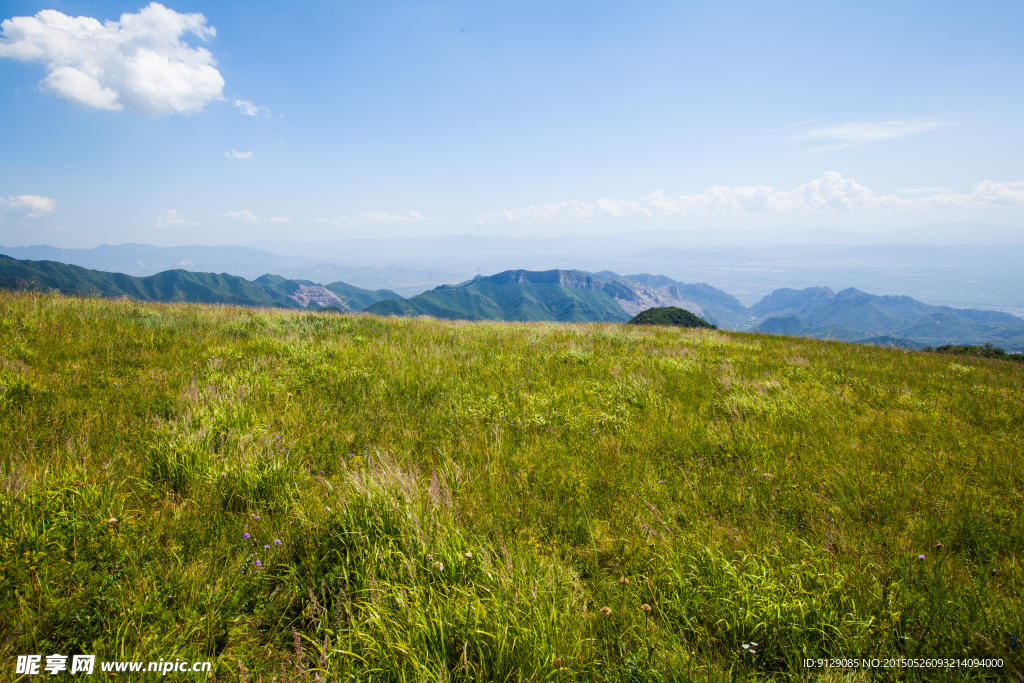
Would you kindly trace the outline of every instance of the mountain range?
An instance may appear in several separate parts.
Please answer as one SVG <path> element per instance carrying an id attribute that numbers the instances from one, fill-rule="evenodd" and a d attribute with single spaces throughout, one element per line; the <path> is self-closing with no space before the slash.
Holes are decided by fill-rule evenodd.
<path id="1" fill-rule="evenodd" d="M 14 247 L 0 247 L 0 253 L 22 260 L 53 261 L 108 272 L 144 277 L 170 270 L 184 269 L 193 272 L 225 272 L 253 280 L 269 272 L 289 279 L 328 282 L 343 281 L 371 291 L 384 288 L 406 295 L 413 295 L 447 282 L 457 282 L 473 276 L 478 271 L 455 268 L 412 268 L 374 263 L 363 265 L 343 265 L 327 259 L 318 259 L 297 255 L 283 255 L 256 248 L 236 246 L 199 246 L 159 247 L 147 244 L 101 245 L 87 249 L 61 248 L 45 245 Z"/>
<path id="2" fill-rule="evenodd" d="M 252 280 L 268 272 L 292 279 L 325 283 L 341 281 L 369 290 L 385 288 L 409 297 L 443 284 L 461 283 L 477 275 L 488 275 L 511 269 L 531 270 L 574 269 L 593 272 L 608 270 L 620 273 L 658 273 L 677 280 L 706 282 L 726 291 L 749 307 L 776 289 L 827 286 L 837 292 L 852 287 L 868 292 L 907 295 L 934 305 L 986 308 L 1024 316 L 1024 270 L 1018 266 L 1024 256 L 1024 232 L 1017 230 L 1016 244 L 940 246 L 943 226 L 934 226 L 920 234 L 925 243 L 761 244 L 749 234 L 741 243 L 703 247 L 692 233 L 631 233 L 564 236 L 528 239 L 459 235 L 425 238 L 354 238 L 320 243 L 283 242 L 236 246 L 187 246 L 159 247 L 147 244 L 102 245 L 90 248 L 72 249 L 45 245 L 0 247 L 0 252 L 19 259 L 50 260 L 105 271 L 146 277 L 170 269 L 234 274 Z M 998 226 L 959 226 L 985 236 L 1003 234 Z M 883 234 L 870 238 L 891 243 Z"/>
<path id="3" fill-rule="evenodd" d="M 408 299 L 376 302 L 366 312 L 382 315 L 429 315 L 441 318 L 477 320 L 489 319 L 530 321 L 547 320 L 566 322 L 604 321 L 625 322 L 641 311 L 654 307 L 674 306 L 688 310 L 716 324 L 735 324 L 743 319 L 744 306 L 733 297 L 708 285 L 680 283 L 665 277 L 648 275 L 622 276 L 606 271 L 593 274 L 574 270 L 556 270 L 542 271 L 511 270 L 489 276 L 479 276 L 458 285 L 444 285 Z"/>
<path id="4" fill-rule="evenodd" d="M 1015 350 L 1024 350 L 1024 319 L 1002 312 L 929 305 L 907 296 L 876 296 L 851 288 L 836 292 L 824 287 L 813 287 L 800 290 L 784 288 L 776 290 L 748 309 L 753 323 L 751 330 L 767 333 L 913 346 L 933 346 L 954 343 L 997 343 L 1002 347 Z"/>
<path id="5" fill-rule="evenodd" d="M 709 285 L 680 282 L 662 275 L 639 274 L 624 276 L 608 271 L 593 273 L 576 270 L 510 270 L 449 285 L 442 285 L 407 299 L 388 289 L 369 290 L 341 282 L 326 284 L 268 274 L 249 280 L 236 275 L 192 272 L 179 268 L 144 277 L 99 271 L 51 261 L 32 261 L 0 256 L 0 288 L 57 290 L 69 294 L 115 297 L 124 296 L 147 301 L 183 301 L 253 306 L 360 311 L 383 316 L 429 316 L 452 319 L 581 322 L 624 322 L 646 309 L 672 306 L 686 310 L 721 328 L 918 348 L 948 344 L 996 344 L 1011 351 L 1024 352 L 1024 319 L 1002 312 L 929 305 L 907 296 L 877 296 L 850 287 L 837 293 L 826 287 L 780 288 L 748 308 L 732 295 Z"/>
<path id="6" fill-rule="evenodd" d="M 303 308 L 334 308 L 341 311 L 360 311 L 379 300 L 402 297 L 389 289 L 373 291 L 338 282 L 324 286 L 312 281 L 287 279 L 277 275 L 266 274 L 251 281 L 236 275 L 195 272 L 175 269 L 144 277 L 99 271 L 52 261 L 19 260 L 0 254 L 0 288 L 15 289 L 56 290 L 66 294 L 109 297 L 128 297 L 144 301 L 209 303 L 264 307 Z"/>

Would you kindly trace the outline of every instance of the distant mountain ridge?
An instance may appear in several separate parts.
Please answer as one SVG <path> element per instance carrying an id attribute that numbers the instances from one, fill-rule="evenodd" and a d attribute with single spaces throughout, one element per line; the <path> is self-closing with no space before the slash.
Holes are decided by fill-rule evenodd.
<path id="1" fill-rule="evenodd" d="M 716 324 L 736 323 L 745 318 L 745 309 L 739 301 L 722 291 L 706 285 L 688 285 L 660 276 L 620 276 L 612 272 L 588 273 L 581 270 L 555 270 L 543 271 L 510 270 L 488 276 L 479 276 L 457 285 L 444 285 L 405 300 L 382 301 L 367 307 L 367 312 L 382 315 L 428 315 L 447 319 L 582 322 L 625 322 L 641 311 L 652 307 L 674 306 L 688 310 Z"/>
<path id="2" fill-rule="evenodd" d="M 183 269 L 192 272 L 229 273 L 252 281 L 267 273 L 278 275 L 287 279 L 326 282 L 342 281 L 373 291 L 384 288 L 409 295 L 418 293 L 444 282 L 451 282 L 473 275 L 465 270 L 408 268 L 396 266 L 361 265 L 344 265 L 322 258 L 318 259 L 301 256 L 286 256 L 256 248 L 233 246 L 192 246 L 160 247 L 147 244 L 127 243 L 116 245 L 102 245 L 86 249 L 68 249 L 44 245 L 20 247 L 0 247 L 0 252 L 20 260 L 53 261 L 111 273 L 122 273 L 138 277 L 144 277 L 171 270 Z"/>
<path id="3" fill-rule="evenodd" d="M 143 301 L 212 303 L 262 307 L 305 308 L 333 307 L 343 311 L 359 311 L 374 302 L 388 298 L 401 298 L 389 290 L 368 291 L 340 282 L 324 286 L 311 281 L 291 280 L 275 275 L 264 275 L 252 281 L 230 274 L 200 273 L 177 269 L 143 277 L 99 271 L 52 261 L 19 260 L 0 254 L 0 288 L 23 290 L 28 289 L 56 290 L 68 294 L 114 297 L 125 296 Z"/>
<path id="4" fill-rule="evenodd" d="M 879 296 L 848 288 L 837 293 L 826 287 L 812 287 L 801 290 L 779 288 L 749 308 L 753 330 L 768 333 L 867 342 L 871 341 L 921 347 L 949 344 L 968 344 L 997 343 L 1007 349 L 1024 351 L 1024 319 L 1003 312 L 929 305 L 907 296 Z"/>

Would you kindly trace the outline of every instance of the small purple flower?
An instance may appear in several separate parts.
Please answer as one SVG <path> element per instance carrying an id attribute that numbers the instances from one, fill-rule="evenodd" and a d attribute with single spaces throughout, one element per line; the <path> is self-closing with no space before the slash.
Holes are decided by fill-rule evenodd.
<path id="1" fill-rule="evenodd" d="M 659 480 L 658 482 L 659 484 L 663 484 L 666 482 L 663 480 Z"/>
<path id="2" fill-rule="evenodd" d="M 246 529 L 248 528 L 248 525 L 244 525 L 243 528 Z"/>
<path id="3" fill-rule="evenodd" d="M 325 474 L 326 473 L 322 470 L 320 471 L 319 472 L 320 476 L 324 476 Z"/>
<path id="4" fill-rule="evenodd" d="M 276 546 L 277 545 L 281 545 L 282 544 L 281 540 L 277 539 L 276 538 L 274 542 Z"/>
<path id="5" fill-rule="evenodd" d="M 925 556 L 926 555 L 922 554 L 918 556 L 918 560 L 921 561 L 925 560 Z"/>
<path id="6" fill-rule="evenodd" d="M 254 516 L 254 518 L 257 522 L 258 521 L 261 519 L 260 516 Z"/>
<path id="7" fill-rule="evenodd" d="M 254 564 L 256 567 L 261 567 L 261 563 L 260 560 L 256 560 L 255 559 Z"/>
<path id="8" fill-rule="evenodd" d="M 263 548 L 265 550 L 271 549 L 269 545 L 264 545 Z"/>
<path id="9" fill-rule="evenodd" d="M 242 539 L 245 540 L 249 539 L 250 538 L 250 534 L 246 532 L 246 533 L 243 534 Z"/>

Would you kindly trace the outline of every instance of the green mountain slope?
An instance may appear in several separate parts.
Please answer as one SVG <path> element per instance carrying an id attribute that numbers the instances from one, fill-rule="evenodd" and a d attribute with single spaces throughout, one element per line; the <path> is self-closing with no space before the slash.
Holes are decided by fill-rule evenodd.
<path id="1" fill-rule="evenodd" d="M 199 273 L 176 269 L 144 277 L 99 271 L 51 261 L 18 260 L 0 254 L 0 288 L 11 289 L 57 290 L 65 294 L 108 297 L 127 297 L 144 301 L 209 303 L 264 307 L 293 308 L 335 306 L 340 310 L 359 311 L 371 303 L 399 295 L 386 290 L 373 292 L 342 283 L 334 283 L 325 287 L 310 281 L 286 279 L 276 275 L 265 275 L 253 281 L 229 274 Z"/>
<path id="2" fill-rule="evenodd" d="M 757 322 L 754 329 L 759 332 L 872 343 L 910 347 L 921 347 L 926 345 L 995 343 L 1011 351 L 1024 351 L 1024 320 L 1001 312 L 933 306 L 906 296 L 883 296 L 873 295 L 851 288 L 835 293 L 831 289 L 815 287 L 802 290 L 778 289 L 747 310 Z"/>
<path id="3" fill-rule="evenodd" d="M 511 270 L 489 276 L 482 276 L 458 285 L 445 285 L 403 301 L 382 301 L 367 308 L 367 312 L 383 315 L 429 315 L 444 319 L 586 322 L 625 322 L 641 311 L 650 308 L 672 306 L 683 308 L 714 324 L 726 324 L 733 327 L 747 318 L 746 310 L 738 300 L 724 292 L 704 284 L 685 284 L 663 276 L 647 275 L 621 276 L 611 272 L 589 273 L 571 270 L 530 271 Z"/>
<path id="4" fill-rule="evenodd" d="M 633 325 L 658 325 L 694 328 L 703 328 L 716 329 L 716 326 L 711 324 L 687 310 L 675 307 L 660 307 L 644 310 L 626 323 Z"/>
<path id="5" fill-rule="evenodd" d="M 398 300 L 402 299 L 401 295 L 389 289 L 369 290 L 341 282 L 335 282 L 324 286 L 325 288 L 337 296 L 348 310 L 361 311 L 378 301 L 387 300 Z"/>
<path id="6" fill-rule="evenodd" d="M 384 301 L 368 306 L 367 312 L 382 315 L 428 315 L 447 319 L 581 322 L 594 321 L 624 322 L 630 318 L 613 296 L 631 293 L 628 287 L 620 283 L 600 280 L 580 271 L 516 271 L 507 271 L 491 276 L 480 276 L 460 285 L 445 285 L 403 301 Z"/>

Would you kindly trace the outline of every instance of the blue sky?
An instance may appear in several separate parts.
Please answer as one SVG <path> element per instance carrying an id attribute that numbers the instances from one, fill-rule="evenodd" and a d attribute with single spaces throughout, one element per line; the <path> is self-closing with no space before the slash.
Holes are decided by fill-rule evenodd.
<path id="1" fill-rule="evenodd" d="M 991 222 L 1024 227 L 1024 3 L 625 2 L 168 2 L 162 6 L 120 2 L 4 2 L 0 53 L 0 244 L 81 246 L 132 241 L 159 244 L 238 244 L 267 239 L 311 240 L 463 233 L 534 236 L 629 231 L 781 230 L 780 225 L 877 232 L 948 220 Z"/>

